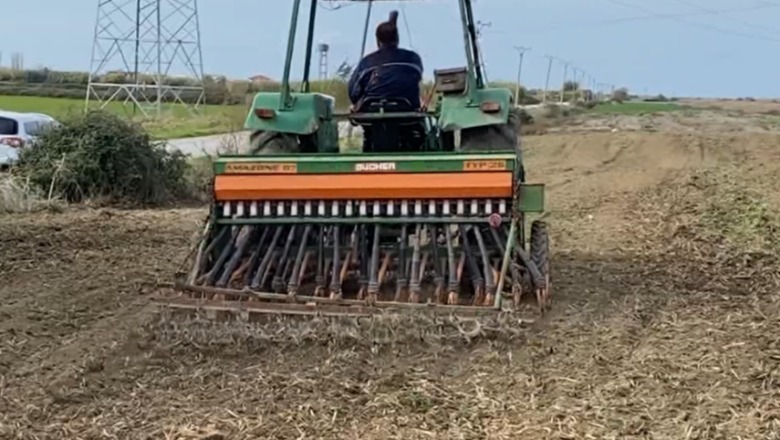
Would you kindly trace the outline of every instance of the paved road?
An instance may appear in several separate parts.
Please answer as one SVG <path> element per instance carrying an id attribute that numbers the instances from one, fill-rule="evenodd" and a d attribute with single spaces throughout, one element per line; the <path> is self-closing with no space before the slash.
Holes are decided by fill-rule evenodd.
<path id="1" fill-rule="evenodd" d="M 167 140 L 169 150 L 177 149 L 188 155 L 202 155 L 204 154 L 215 155 L 219 152 L 239 152 L 244 150 L 248 143 L 248 139 L 249 131 L 235 133 L 191 138 L 175 139 Z M 339 122 L 339 133 L 342 138 L 348 136 L 350 124 L 346 121 Z M 531 110 L 543 108 L 543 104 L 527 105 L 519 107 Z M 358 137 L 361 133 L 361 128 L 354 128 L 352 135 Z M 562 105 L 567 106 L 571 104 L 567 102 Z"/>
<path id="2" fill-rule="evenodd" d="M 240 132 L 234 133 L 191 138 L 175 139 L 171 139 L 167 141 L 167 148 L 170 150 L 179 150 L 185 154 L 197 156 L 206 154 L 211 155 L 215 155 L 219 152 L 239 150 L 247 144 L 248 138 L 248 132 Z"/>
<path id="3" fill-rule="evenodd" d="M 235 133 L 189 138 L 171 139 L 167 140 L 168 150 L 179 150 L 185 154 L 197 156 L 206 154 L 211 155 L 215 155 L 219 152 L 236 152 L 243 151 L 248 143 L 249 132 L 245 131 Z M 340 136 L 346 136 L 347 134 L 349 125 L 346 121 L 339 125 Z M 359 135 L 360 129 L 355 129 L 353 135 Z"/>

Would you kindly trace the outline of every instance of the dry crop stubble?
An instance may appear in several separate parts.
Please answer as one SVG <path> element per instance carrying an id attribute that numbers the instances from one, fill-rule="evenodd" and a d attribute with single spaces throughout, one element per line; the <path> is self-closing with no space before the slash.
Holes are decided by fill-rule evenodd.
<path id="1" fill-rule="evenodd" d="M 179 439 L 322 438 L 523 438 L 536 439 L 589 438 L 770 438 L 778 432 L 780 351 L 777 261 L 765 250 L 776 241 L 777 170 L 770 165 L 777 138 L 734 134 L 725 140 L 711 134 L 597 134 L 529 137 L 526 143 L 531 177 L 551 183 L 549 219 L 554 236 L 556 301 L 551 315 L 528 326 L 497 322 L 483 327 L 484 334 L 467 339 L 474 326 L 423 317 L 304 322 L 285 318 L 256 326 L 164 319 L 149 309 L 146 299 L 155 283 L 177 269 L 201 224 L 203 211 L 70 211 L 58 215 L 12 216 L 0 224 L 0 294 L 5 301 L 0 313 L 0 438 L 175 438 Z M 733 169 L 717 171 L 733 161 Z"/>

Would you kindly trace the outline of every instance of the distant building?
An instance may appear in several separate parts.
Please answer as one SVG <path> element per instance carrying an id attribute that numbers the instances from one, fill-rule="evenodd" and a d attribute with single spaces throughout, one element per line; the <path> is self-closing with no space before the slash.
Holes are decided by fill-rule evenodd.
<path id="1" fill-rule="evenodd" d="M 251 77 L 249 79 L 252 83 L 257 84 L 268 83 L 275 82 L 273 79 L 264 75 L 259 74 Z"/>

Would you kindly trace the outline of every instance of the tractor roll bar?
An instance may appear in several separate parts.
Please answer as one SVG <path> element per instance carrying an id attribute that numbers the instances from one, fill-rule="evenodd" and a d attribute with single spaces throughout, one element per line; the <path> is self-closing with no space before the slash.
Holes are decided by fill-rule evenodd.
<path id="1" fill-rule="evenodd" d="M 468 90 L 469 98 L 473 102 L 475 97 L 474 92 L 484 87 L 484 79 L 481 66 L 472 4 L 472 0 L 458 0 L 462 24 L 464 43 L 469 73 L 468 78 L 469 85 Z M 292 14 L 287 44 L 287 50 L 282 79 L 279 111 L 288 111 L 293 107 L 293 101 L 290 86 L 290 79 L 299 14 L 302 0 L 293 0 Z M 310 92 L 310 82 L 311 60 L 313 48 L 313 42 L 316 19 L 317 0 L 310 0 L 310 9 L 302 91 L 306 93 Z M 365 55 L 373 3 L 380 0 L 340 0 L 344 1 L 364 2 L 368 5 L 363 35 L 363 39 L 361 51 L 361 58 Z"/>

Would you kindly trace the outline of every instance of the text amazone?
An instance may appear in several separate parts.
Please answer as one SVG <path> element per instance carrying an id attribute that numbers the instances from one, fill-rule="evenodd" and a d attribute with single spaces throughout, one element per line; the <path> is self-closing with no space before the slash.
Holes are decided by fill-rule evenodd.
<path id="1" fill-rule="evenodd" d="M 256 163 L 244 163 L 236 162 L 234 163 L 227 163 L 225 166 L 225 172 L 233 174 L 246 174 L 261 173 L 265 174 L 276 173 L 297 173 L 297 165 L 293 163 L 292 164 Z"/>

